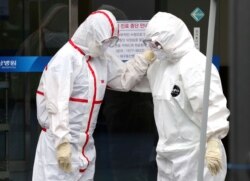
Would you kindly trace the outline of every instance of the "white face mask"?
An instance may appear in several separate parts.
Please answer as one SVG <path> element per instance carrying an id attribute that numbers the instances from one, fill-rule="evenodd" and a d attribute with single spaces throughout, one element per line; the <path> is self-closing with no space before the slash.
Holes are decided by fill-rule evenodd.
<path id="1" fill-rule="evenodd" d="M 102 52 L 104 52 L 109 48 L 109 44 L 105 43 L 103 43 L 101 47 Z"/>
<path id="2" fill-rule="evenodd" d="M 92 57 L 96 57 L 101 56 L 106 52 L 108 48 L 115 46 L 118 40 L 118 37 L 117 39 L 113 38 L 111 38 L 106 40 L 105 40 L 101 43 L 96 42 L 89 45 L 89 47 L 91 54 Z"/>
<path id="3" fill-rule="evenodd" d="M 102 56 L 107 49 L 109 47 L 101 45 L 96 43 L 94 44 L 95 43 L 90 43 L 89 46 L 90 55 L 93 57 L 97 57 Z"/>
<path id="4" fill-rule="evenodd" d="M 154 54 L 156 55 L 157 59 L 161 60 L 162 61 L 167 60 L 167 56 L 166 52 L 162 49 L 157 49 L 159 50 L 154 50 Z"/>

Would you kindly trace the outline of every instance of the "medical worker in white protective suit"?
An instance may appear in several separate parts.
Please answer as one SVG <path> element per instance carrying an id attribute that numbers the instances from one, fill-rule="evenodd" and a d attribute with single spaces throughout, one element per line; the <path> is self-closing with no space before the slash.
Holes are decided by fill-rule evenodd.
<path id="1" fill-rule="evenodd" d="M 33 171 L 33 181 L 88 181 L 93 180 L 95 169 L 95 161 L 96 155 L 94 141 L 92 135 L 95 128 L 99 110 L 104 94 L 107 85 L 116 90 L 127 91 L 134 87 L 143 77 L 149 65 L 154 59 L 152 52 L 148 51 L 136 56 L 125 64 L 111 54 L 105 53 L 107 47 L 115 45 L 118 39 L 118 25 L 115 18 L 109 11 L 100 10 L 93 13 L 82 23 L 73 36 L 56 54 L 49 63 L 43 72 L 37 92 L 37 116 L 42 129 L 38 143 L 37 148 Z"/>
<path id="2" fill-rule="evenodd" d="M 153 50 L 157 58 L 149 68 L 147 74 L 152 92 L 154 104 L 154 114 L 159 137 L 157 149 L 158 181 L 197 181 L 199 146 L 201 126 L 203 97 L 206 57 L 200 52 L 195 47 L 193 39 L 188 29 L 182 20 L 169 13 L 159 12 L 149 22 L 145 30 L 146 38 L 143 42 Z M 226 106 L 226 99 L 223 94 L 220 77 L 215 67 L 212 67 L 208 117 L 207 136 L 204 176 L 204 181 L 224 181 L 227 167 L 225 150 L 221 140 L 227 135 L 229 128 L 229 124 L 227 120 L 229 115 L 229 111 Z"/>

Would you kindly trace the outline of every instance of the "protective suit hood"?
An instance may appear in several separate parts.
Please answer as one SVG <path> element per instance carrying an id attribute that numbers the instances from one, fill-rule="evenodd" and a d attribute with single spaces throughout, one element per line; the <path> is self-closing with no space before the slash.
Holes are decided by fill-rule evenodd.
<path id="1" fill-rule="evenodd" d="M 94 57 L 98 56 L 98 49 L 100 46 L 102 41 L 111 37 L 116 36 L 118 37 L 118 25 L 116 19 L 112 13 L 106 10 L 99 10 L 90 14 L 86 20 L 81 24 L 74 34 L 72 38 L 72 40 L 76 45 L 82 49 L 85 54 Z"/>
<path id="2" fill-rule="evenodd" d="M 160 43 L 163 47 L 163 48 L 167 55 L 167 59 L 172 62 L 178 61 L 180 58 L 188 52 L 195 47 L 194 44 L 193 38 L 185 24 L 182 20 L 173 15 L 169 13 L 162 12 L 158 12 L 148 23 L 145 33 L 146 39 L 151 39 Z"/>

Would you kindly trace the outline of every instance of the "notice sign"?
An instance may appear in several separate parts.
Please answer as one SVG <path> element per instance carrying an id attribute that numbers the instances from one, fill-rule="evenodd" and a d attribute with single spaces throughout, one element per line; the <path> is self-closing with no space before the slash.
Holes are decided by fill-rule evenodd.
<path id="1" fill-rule="evenodd" d="M 134 55 L 140 53 L 144 51 L 146 47 L 144 46 L 143 41 L 145 38 L 145 29 L 147 25 L 148 21 L 144 20 L 137 21 L 133 20 L 131 21 L 118 21 L 119 31 L 119 40 L 116 46 L 113 48 L 117 55 L 122 61 L 126 61 L 134 57 Z"/>

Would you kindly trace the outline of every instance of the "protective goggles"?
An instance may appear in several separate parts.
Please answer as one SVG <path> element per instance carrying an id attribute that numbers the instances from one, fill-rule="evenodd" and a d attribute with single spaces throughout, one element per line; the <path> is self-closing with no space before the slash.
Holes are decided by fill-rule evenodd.
<path id="1" fill-rule="evenodd" d="M 118 44 L 119 38 L 116 36 L 114 36 L 110 38 L 102 41 L 102 45 L 103 45 L 107 47 L 112 47 L 116 46 L 117 42 Z"/>
<path id="2" fill-rule="evenodd" d="M 149 48 L 153 50 L 156 50 L 163 49 L 162 45 L 158 42 L 157 41 L 153 41 L 150 39 L 147 39 L 143 40 L 144 45 Z"/>

